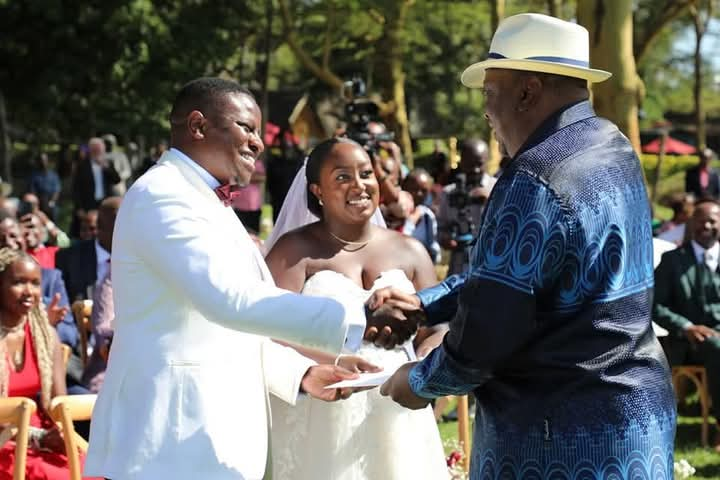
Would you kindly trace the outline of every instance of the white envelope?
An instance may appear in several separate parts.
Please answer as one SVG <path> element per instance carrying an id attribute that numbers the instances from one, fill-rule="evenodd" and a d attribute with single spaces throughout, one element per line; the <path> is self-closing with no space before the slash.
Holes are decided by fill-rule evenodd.
<path id="1" fill-rule="evenodd" d="M 389 379 L 401 365 L 396 366 L 398 367 L 385 368 L 382 372 L 366 373 L 360 373 L 359 378 L 352 380 L 346 380 L 324 387 L 327 389 L 335 388 L 358 387 L 373 387 L 382 385 L 385 381 Z"/>

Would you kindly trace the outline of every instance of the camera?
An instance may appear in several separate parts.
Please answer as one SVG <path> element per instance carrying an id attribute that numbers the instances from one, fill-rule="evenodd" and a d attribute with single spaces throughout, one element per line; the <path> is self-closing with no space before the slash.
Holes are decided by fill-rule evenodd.
<path id="1" fill-rule="evenodd" d="M 486 199 L 472 196 L 470 193 L 475 187 L 481 186 L 483 176 L 481 171 L 471 173 L 469 177 L 466 173 L 458 173 L 455 182 L 455 188 L 448 196 L 448 203 L 450 207 L 457 210 L 457 216 L 455 220 L 451 222 L 449 230 L 451 237 L 457 244 L 456 250 L 461 250 L 473 243 L 474 235 L 475 225 L 470 205 L 482 205 Z"/>
<path id="2" fill-rule="evenodd" d="M 378 134 L 374 134 L 369 131 L 369 123 L 374 119 L 378 117 L 379 109 L 378 105 L 367 97 L 366 92 L 366 87 L 364 81 L 358 77 L 354 77 L 353 79 L 344 83 L 343 90 L 343 96 L 347 101 L 345 108 L 345 118 L 347 123 L 346 136 L 361 145 L 368 153 L 371 157 L 379 152 L 379 142 L 394 141 L 394 133 L 388 132 Z"/>

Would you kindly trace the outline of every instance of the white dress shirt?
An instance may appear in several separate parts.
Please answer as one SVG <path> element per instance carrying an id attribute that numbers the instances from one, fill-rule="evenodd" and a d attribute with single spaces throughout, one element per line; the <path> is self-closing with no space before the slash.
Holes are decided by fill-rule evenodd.
<path id="1" fill-rule="evenodd" d="M 108 272 L 110 268 L 110 264 L 111 254 L 101 246 L 97 240 L 95 240 L 95 248 L 97 261 L 96 268 L 96 288 L 103 279 L 104 279 Z"/>
<path id="2" fill-rule="evenodd" d="M 691 242 L 697 262 L 706 264 L 711 271 L 716 272 L 718 268 L 718 264 L 720 263 L 720 242 L 717 242 L 707 250 L 695 241 L 693 239 Z"/>
<path id="3" fill-rule="evenodd" d="M 103 179 L 103 170 L 102 166 L 95 161 L 91 159 L 91 166 L 93 175 L 94 183 L 94 196 L 95 200 L 100 201 L 105 198 L 105 191 Z"/>

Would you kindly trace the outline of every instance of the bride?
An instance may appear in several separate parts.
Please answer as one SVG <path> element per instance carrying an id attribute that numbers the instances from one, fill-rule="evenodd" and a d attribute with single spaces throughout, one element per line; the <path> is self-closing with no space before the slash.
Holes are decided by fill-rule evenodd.
<path id="1" fill-rule="evenodd" d="M 276 228 L 267 242 L 268 253 L 266 261 L 278 286 L 309 295 L 340 297 L 352 295 L 365 300 L 375 289 L 391 285 L 409 292 L 436 284 L 434 267 L 424 247 L 415 240 L 385 228 L 378 211 L 379 189 L 371 161 L 362 147 L 347 138 L 333 138 L 318 145 L 311 153 L 304 168 L 299 172 L 282 208 Z M 272 442 L 273 476 L 284 479 L 313 480 L 442 479 L 448 476 L 439 433 L 430 407 L 417 411 L 403 409 L 374 389 L 356 393 L 346 401 L 329 404 L 304 397 L 293 407 L 272 401 Z M 424 355 L 442 341 L 446 329 L 421 329 L 415 338 L 391 350 L 386 350 L 365 342 L 357 354 L 366 361 L 359 361 L 357 357 L 340 357 L 339 363 L 349 369 L 366 370 L 372 367 L 368 363 L 389 369 Z M 332 363 L 336 359 L 321 353 L 298 349 L 321 363 Z"/>

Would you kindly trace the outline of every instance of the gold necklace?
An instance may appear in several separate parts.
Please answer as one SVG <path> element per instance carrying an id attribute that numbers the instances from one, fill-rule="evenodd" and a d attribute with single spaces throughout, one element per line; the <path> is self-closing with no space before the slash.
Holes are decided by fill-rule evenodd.
<path id="1" fill-rule="evenodd" d="M 372 237 L 365 241 L 361 242 L 355 242 L 346 240 L 341 238 L 334 234 L 328 229 L 328 233 L 336 240 L 344 245 L 343 249 L 347 251 L 356 251 L 359 250 L 368 244 L 372 239 Z M 344 248 L 348 246 L 358 247 L 351 250 Z"/>

